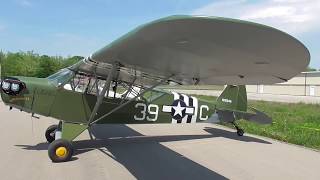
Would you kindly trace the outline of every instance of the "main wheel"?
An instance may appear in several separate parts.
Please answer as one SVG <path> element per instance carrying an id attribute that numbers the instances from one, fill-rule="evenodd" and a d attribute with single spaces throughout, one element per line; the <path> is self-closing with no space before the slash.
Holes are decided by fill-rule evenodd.
<path id="1" fill-rule="evenodd" d="M 238 136 L 243 136 L 244 134 L 244 130 L 242 129 L 238 129 L 237 132 Z"/>
<path id="2" fill-rule="evenodd" d="M 47 141 L 50 143 L 54 141 L 55 139 L 55 131 L 57 130 L 58 126 L 59 125 L 53 125 L 49 126 L 45 132 L 45 136 Z"/>
<path id="3" fill-rule="evenodd" d="M 57 139 L 59 140 L 54 140 L 50 145 L 49 143 L 48 151 L 48 155 L 52 162 L 65 162 L 70 160 L 73 154 L 73 149 L 72 145 L 69 141 L 61 139 Z"/>

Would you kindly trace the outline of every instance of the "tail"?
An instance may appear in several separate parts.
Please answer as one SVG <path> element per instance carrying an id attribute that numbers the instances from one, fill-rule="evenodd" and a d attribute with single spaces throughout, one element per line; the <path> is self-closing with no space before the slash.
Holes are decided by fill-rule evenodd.
<path id="1" fill-rule="evenodd" d="M 246 89 L 245 85 L 236 85 L 238 86 L 231 85 L 227 85 L 222 94 L 218 97 L 216 106 L 216 110 L 218 115 L 219 120 L 222 121 L 226 122 L 233 123 L 237 120 L 242 119 L 249 121 L 256 122 L 262 124 L 268 124 L 272 123 L 272 119 L 269 116 L 262 112 L 257 110 L 257 109 L 250 107 L 248 109 L 247 100 L 247 96 Z M 247 110 L 249 109 L 250 111 Z"/>
<path id="2" fill-rule="evenodd" d="M 237 111 L 246 112 L 247 110 L 247 96 L 246 89 L 244 85 L 235 86 L 231 85 L 227 85 L 226 87 L 220 96 L 218 97 L 217 102 L 217 109 L 220 109 L 232 111 Z"/>

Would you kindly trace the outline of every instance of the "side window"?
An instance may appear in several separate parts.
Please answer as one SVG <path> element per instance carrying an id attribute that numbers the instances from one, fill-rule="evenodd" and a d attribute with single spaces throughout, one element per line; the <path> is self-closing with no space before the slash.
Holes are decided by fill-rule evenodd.
<path id="1" fill-rule="evenodd" d="M 89 84 L 88 82 L 87 92 L 86 90 L 87 94 L 89 94 L 96 95 L 101 93 L 105 84 L 105 80 L 93 78 L 91 78 Z M 111 82 L 110 88 L 105 95 L 105 97 L 116 98 L 121 98 L 122 93 L 121 95 L 119 92 L 123 91 L 115 82 Z"/>
<path id="2" fill-rule="evenodd" d="M 143 98 L 149 103 L 152 103 L 153 102 L 164 95 L 165 93 L 160 91 L 154 90 L 152 91 L 150 91 L 144 94 Z"/>
<path id="3" fill-rule="evenodd" d="M 68 69 L 63 69 L 58 72 L 48 77 L 49 82 L 57 87 L 58 87 L 62 84 L 63 84 L 67 81 L 71 81 L 69 80 L 75 76 L 74 72 Z"/>
<path id="4" fill-rule="evenodd" d="M 111 82 L 109 92 L 108 90 L 104 97 L 115 98 L 124 98 L 129 99 L 133 98 L 139 93 L 141 89 L 137 87 L 132 87 L 128 93 L 129 84 L 122 82 L 118 83 L 114 82 Z M 96 95 L 101 93 L 105 84 L 105 80 L 101 79 L 97 79 L 93 77 L 89 80 L 87 88 L 85 92 L 88 94 Z"/>
<path id="5" fill-rule="evenodd" d="M 82 74 L 77 74 L 72 78 L 71 78 L 69 82 L 66 83 L 63 87 L 64 89 L 78 92 L 83 93 L 85 92 L 88 84 L 90 80 L 90 77 L 86 76 Z"/>
<path id="6" fill-rule="evenodd" d="M 88 83 L 87 89 L 86 93 L 88 94 L 97 95 L 98 92 L 99 94 L 102 90 L 105 83 L 105 80 L 97 79 L 93 77 L 92 77 Z"/>

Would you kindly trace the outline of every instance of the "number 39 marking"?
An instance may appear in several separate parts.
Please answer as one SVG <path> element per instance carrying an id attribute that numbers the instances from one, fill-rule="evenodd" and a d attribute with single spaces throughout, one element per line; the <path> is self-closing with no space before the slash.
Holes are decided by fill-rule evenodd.
<path id="1" fill-rule="evenodd" d="M 139 121 L 144 120 L 152 121 L 156 121 L 158 117 L 158 113 L 159 109 L 158 105 L 152 104 L 148 105 L 141 103 L 137 103 L 136 105 L 135 103 L 135 108 L 137 108 L 141 109 L 140 114 L 139 116 L 135 115 L 134 114 L 134 119 Z"/>

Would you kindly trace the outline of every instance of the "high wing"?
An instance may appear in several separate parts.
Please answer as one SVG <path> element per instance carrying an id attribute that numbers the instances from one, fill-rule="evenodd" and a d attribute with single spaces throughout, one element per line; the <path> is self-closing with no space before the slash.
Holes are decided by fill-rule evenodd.
<path id="1" fill-rule="evenodd" d="M 270 84 L 284 82 L 305 70 L 309 63 L 310 59 L 310 55 L 307 49 L 303 44 L 293 37 L 281 31 L 264 25 L 238 20 L 226 18 L 214 17 L 180 16 L 170 16 L 142 25 L 115 41 L 103 48 L 95 52 L 87 58 L 71 67 L 72 69 L 100 76 L 106 77 L 111 68 L 111 64 L 115 62 L 120 63 L 120 70 L 117 79 L 124 81 L 130 81 L 133 75 L 138 78 L 138 83 L 147 85 L 154 81 L 165 78 L 169 75 L 173 75 L 169 80 L 182 84 L 231 84 L 235 85 L 250 84 Z"/>

